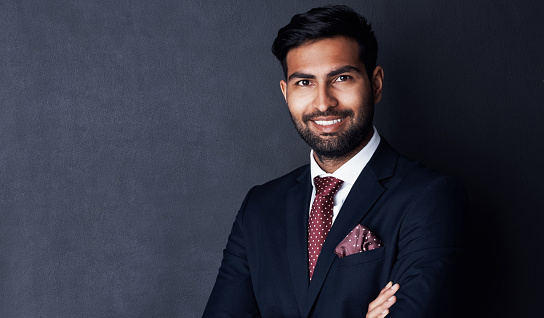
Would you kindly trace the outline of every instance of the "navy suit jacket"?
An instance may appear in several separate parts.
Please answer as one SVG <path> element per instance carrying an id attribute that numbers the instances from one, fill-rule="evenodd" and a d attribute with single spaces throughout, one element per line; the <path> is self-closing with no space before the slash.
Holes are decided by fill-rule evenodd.
<path id="1" fill-rule="evenodd" d="M 216 282 L 203 317 L 365 317 L 369 304 L 389 281 L 399 283 L 401 287 L 388 317 L 441 317 L 435 311 L 451 269 L 461 250 L 461 215 L 466 202 L 464 190 L 454 179 L 434 172 L 397 154 L 382 137 L 381 143 L 353 186 L 332 227 L 322 248 L 311 283 L 308 278 L 307 229 L 310 199 L 312 190 L 309 165 L 303 166 L 284 176 L 252 189 L 248 193 L 236 218 L 224 252 L 223 259 Z M 384 247 L 340 258 L 334 252 L 335 248 L 358 223 L 364 225 L 382 240 Z"/>

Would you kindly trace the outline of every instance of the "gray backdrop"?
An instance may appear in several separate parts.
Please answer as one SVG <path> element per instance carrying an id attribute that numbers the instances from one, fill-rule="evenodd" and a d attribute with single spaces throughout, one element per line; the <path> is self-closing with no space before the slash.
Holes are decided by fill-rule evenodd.
<path id="1" fill-rule="evenodd" d="M 200 317 L 212 287 L 232 222 L 247 189 L 307 163 L 309 150 L 293 129 L 279 87 L 282 72 L 269 50 L 278 29 L 287 23 L 291 16 L 327 1 L 180 1 L 0 0 L 0 317 Z M 384 97 L 376 108 L 376 127 L 400 152 L 463 181 L 473 203 L 466 235 L 473 243 L 467 254 L 468 263 L 462 303 L 468 317 L 531 317 L 541 313 L 543 256 L 542 251 L 544 152 L 543 132 L 544 68 L 544 12 L 541 0 L 511 1 L 354 0 L 345 2 L 372 21 L 380 46 L 379 62 L 385 69 Z"/>

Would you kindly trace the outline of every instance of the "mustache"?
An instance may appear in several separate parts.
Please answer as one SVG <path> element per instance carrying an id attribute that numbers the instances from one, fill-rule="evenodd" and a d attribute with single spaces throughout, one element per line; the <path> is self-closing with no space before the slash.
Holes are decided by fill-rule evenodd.
<path id="1" fill-rule="evenodd" d="M 313 120 L 313 119 L 321 116 L 325 117 L 330 116 L 349 117 L 353 117 L 354 116 L 354 112 L 353 111 L 349 109 L 341 110 L 332 109 L 328 109 L 324 112 L 318 110 L 310 114 L 304 114 L 302 117 L 303 122 L 307 122 Z"/>

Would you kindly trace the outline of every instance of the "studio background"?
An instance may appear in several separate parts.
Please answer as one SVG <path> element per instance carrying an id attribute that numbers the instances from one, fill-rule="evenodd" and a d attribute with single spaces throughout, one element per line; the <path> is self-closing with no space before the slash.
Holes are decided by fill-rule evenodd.
<path id="1" fill-rule="evenodd" d="M 323 1 L 166 1 L 0 0 L 0 317 L 200 317 L 214 282 L 232 222 L 246 192 L 254 185 L 263 183 L 308 162 L 309 151 L 292 126 L 278 85 L 283 72 L 269 50 L 277 31 L 295 14 L 329 2 Z M 462 303 L 468 317 L 535 317 L 541 313 L 544 259 L 542 253 L 544 153 L 543 105 L 544 95 L 544 6 L 540 0 L 506 1 L 357 0 L 343 2 L 370 19 L 380 46 L 378 61 L 385 69 L 384 97 L 376 107 L 375 124 L 382 135 L 400 152 L 435 169 L 454 176 L 464 184 L 472 202 L 465 235 L 469 240 Z"/>

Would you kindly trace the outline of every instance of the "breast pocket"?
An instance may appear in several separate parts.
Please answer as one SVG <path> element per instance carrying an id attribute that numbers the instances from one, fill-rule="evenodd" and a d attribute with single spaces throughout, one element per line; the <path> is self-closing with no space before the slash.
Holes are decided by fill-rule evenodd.
<path id="1" fill-rule="evenodd" d="M 367 251 L 362 252 L 343 257 L 344 258 L 337 258 L 336 261 L 337 264 L 343 266 L 347 266 L 347 267 L 356 265 L 369 262 L 377 261 L 385 258 L 385 248 L 381 247 L 383 248 L 378 248 L 373 250 Z"/>

